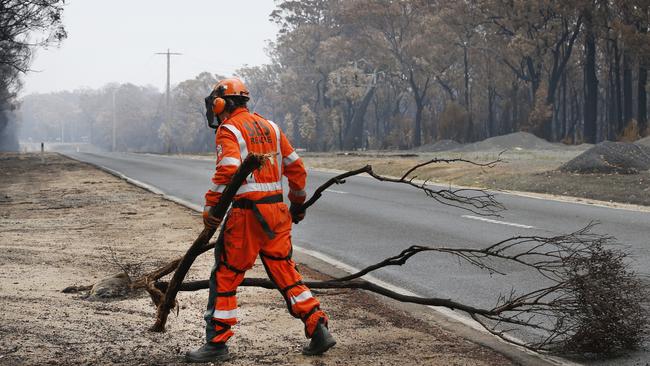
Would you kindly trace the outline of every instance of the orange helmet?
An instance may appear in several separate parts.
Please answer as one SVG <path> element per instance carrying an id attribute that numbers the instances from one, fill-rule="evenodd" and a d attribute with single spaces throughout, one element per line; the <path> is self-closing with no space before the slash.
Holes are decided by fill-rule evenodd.
<path id="1" fill-rule="evenodd" d="M 217 98 L 224 97 L 243 97 L 249 100 L 249 92 L 247 88 L 241 80 L 237 78 L 227 78 L 217 83 L 214 88 L 215 92 Z"/>
<path id="2" fill-rule="evenodd" d="M 215 85 L 211 94 L 213 104 L 212 109 L 214 114 L 218 116 L 220 114 L 225 110 L 229 102 L 226 98 L 231 97 L 238 97 L 245 98 L 245 100 L 249 100 L 249 91 L 241 80 L 236 78 L 229 78 L 220 81 Z"/>

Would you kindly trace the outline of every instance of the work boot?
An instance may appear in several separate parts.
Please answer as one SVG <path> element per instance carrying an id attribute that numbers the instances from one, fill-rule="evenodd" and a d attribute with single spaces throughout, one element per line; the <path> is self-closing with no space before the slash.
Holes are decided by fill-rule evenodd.
<path id="1" fill-rule="evenodd" d="M 303 347 L 302 354 L 307 355 L 320 355 L 324 353 L 336 344 L 336 341 L 330 333 L 327 327 L 321 322 L 319 322 L 316 327 L 309 344 Z"/>
<path id="2" fill-rule="evenodd" d="M 192 363 L 203 363 L 219 361 L 225 361 L 231 358 L 226 343 L 216 343 L 208 342 L 201 347 L 196 350 L 186 352 L 185 357 L 186 361 Z"/>

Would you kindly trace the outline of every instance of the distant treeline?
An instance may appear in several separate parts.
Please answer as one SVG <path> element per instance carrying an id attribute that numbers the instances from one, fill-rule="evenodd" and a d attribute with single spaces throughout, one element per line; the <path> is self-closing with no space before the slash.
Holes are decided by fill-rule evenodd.
<path id="1" fill-rule="evenodd" d="M 214 145 L 214 134 L 205 124 L 205 109 L 203 100 L 217 81 L 217 76 L 204 72 L 195 78 L 181 82 L 171 90 L 171 113 L 167 115 L 166 94 L 152 87 L 143 87 L 130 84 L 109 84 L 98 90 L 90 89 L 41 94 L 32 94 L 23 98 L 19 114 L 21 125 L 21 139 L 29 141 L 87 142 L 107 150 L 161 152 L 195 152 L 212 150 Z"/>
<path id="2" fill-rule="evenodd" d="M 649 0 L 575 1 L 482 0 L 476 1 L 303 0 L 278 2 L 270 18 L 281 27 L 277 40 L 269 45 L 271 64 L 242 68 L 236 72 L 252 90 L 251 108 L 282 125 L 296 145 L 315 150 L 370 148 L 412 148 L 444 138 L 467 142 L 521 130 L 532 132 L 548 140 L 574 143 L 633 138 L 647 133 L 647 69 L 650 63 Z M 117 131 L 116 141 L 118 150 L 192 151 L 209 149 L 212 136 L 204 130 L 202 99 L 216 78 L 205 72 L 193 80 L 186 81 L 173 88 L 172 119 L 167 121 L 163 96 L 158 91 L 131 85 L 110 85 L 101 90 L 28 96 L 23 102 L 24 136 L 87 140 L 105 147 L 112 147 L 112 94 L 115 90 Z M 61 111 L 39 107 L 38 98 Z"/>

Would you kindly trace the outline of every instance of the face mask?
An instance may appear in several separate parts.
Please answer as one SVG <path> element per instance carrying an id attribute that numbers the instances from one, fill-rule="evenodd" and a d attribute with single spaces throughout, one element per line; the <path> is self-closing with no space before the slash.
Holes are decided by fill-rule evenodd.
<path id="1" fill-rule="evenodd" d="M 205 98 L 206 114 L 207 123 L 209 128 L 215 129 L 219 128 L 218 127 L 222 122 L 218 115 L 216 117 L 213 111 L 213 105 L 215 97 L 212 93 L 207 97 Z M 216 118 L 216 122 L 215 124 L 215 120 Z"/>

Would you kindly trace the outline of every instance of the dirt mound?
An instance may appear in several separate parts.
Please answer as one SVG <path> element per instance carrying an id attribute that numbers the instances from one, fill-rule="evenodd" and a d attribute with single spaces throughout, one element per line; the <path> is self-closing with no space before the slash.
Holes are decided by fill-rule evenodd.
<path id="1" fill-rule="evenodd" d="M 635 144 L 639 145 L 646 146 L 650 147 L 650 136 L 646 137 L 636 141 Z"/>
<path id="2" fill-rule="evenodd" d="M 437 141 L 433 143 L 423 145 L 414 150 L 421 152 L 433 152 L 446 151 L 460 148 L 463 145 L 453 140 L 446 139 L 444 140 Z"/>
<path id="3" fill-rule="evenodd" d="M 461 147 L 457 151 L 471 152 L 476 151 L 511 150 L 524 149 L 543 150 L 556 148 L 556 146 L 527 132 L 516 132 L 510 134 L 488 138 L 488 139 Z"/>
<path id="4" fill-rule="evenodd" d="M 559 170 L 564 172 L 581 173 L 605 173 L 634 174 L 640 171 L 650 170 L 650 147 L 638 144 L 606 141 L 596 145 L 560 167 Z"/>

